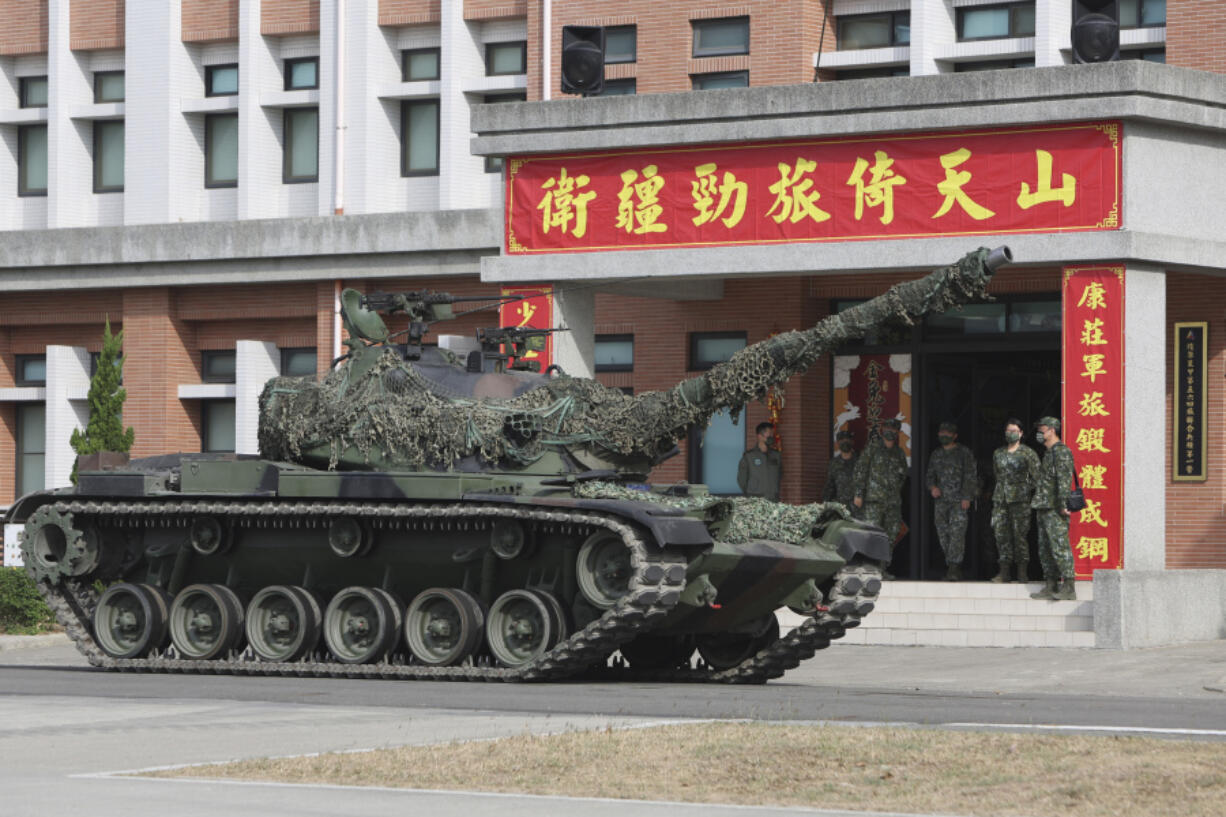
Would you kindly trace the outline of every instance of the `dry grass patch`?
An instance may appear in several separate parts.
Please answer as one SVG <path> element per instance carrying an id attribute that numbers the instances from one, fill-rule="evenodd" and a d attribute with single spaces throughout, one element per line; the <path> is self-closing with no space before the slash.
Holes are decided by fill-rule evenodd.
<path id="1" fill-rule="evenodd" d="M 1226 801 L 1226 744 L 1152 739 L 961 732 L 935 730 L 728 723 L 708 723 L 643 729 L 584 732 L 285 759 L 259 760 L 165 771 L 158 775 L 434 789 L 455 789 L 594 797 L 925 812 L 967 815 L 1025 815 L 1029 817 L 1128 817 L 1223 815 Z"/>

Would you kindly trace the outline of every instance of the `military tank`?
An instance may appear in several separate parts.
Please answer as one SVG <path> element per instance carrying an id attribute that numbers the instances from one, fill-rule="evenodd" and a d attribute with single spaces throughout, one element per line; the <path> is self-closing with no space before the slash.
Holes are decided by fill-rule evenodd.
<path id="1" fill-rule="evenodd" d="M 179 454 L 116 462 L 81 459 L 76 487 L 27 494 L 10 507 L 5 522 L 19 523 L 26 568 L 79 650 L 96 666 L 115 670 L 474 680 L 557 680 L 581 675 L 750 683 L 776 678 L 855 626 L 876 604 L 887 537 L 834 503 L 793 506 L 755 498 L 714 496 L 701 484 L 649 485 L 648 477 L 691 429 L 703 427 L 719 409 L 736 409 L 886 320 L 911 321 L 984 296 L 995 268 L 1012 259 L 1005 247 L 982 250 L 803 330 L 779 334 L 668 390 L 631 396 L 588 379 L 537 371 L 526 361 L 541 333 L 504 327 L 479 333 L 482 347 L 462 356 L 421 343 L 431 324 L 453 317 L 457 298 L 441 293 L 342 293 L 348 352 L 320 380 L 279 377 L 268 382 L 260 398 L 259 456 Z M 804 617 L 801 625 L 781 635 L 775 611 L 786 606 Z M 383 316 L 407 318 L 407 329 L 393 334 Z"/>

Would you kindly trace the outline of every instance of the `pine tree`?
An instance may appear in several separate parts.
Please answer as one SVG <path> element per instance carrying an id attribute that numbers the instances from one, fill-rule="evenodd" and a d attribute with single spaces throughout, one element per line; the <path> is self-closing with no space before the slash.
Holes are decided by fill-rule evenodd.
<path id="1" fill-rule="evenodd" d="M 103 345 L 99 356 L 96 373 L 92 376 L 88 393 L 89 419 L 85 431 L 74 430 L 70 439 L 71 447 L 80 455 L 91 454 L 105 451 L 129 452 L 134 440 L 134 429 L 130 427 L 124 429 L 122 422 L 122 410 L 126 397 L 126 390 L 121 387 L 123 360 L 122 352 L 123 330 L 112 336 L 108 319 L 104 325 Z M 76 483 L 76 468 L 74 464 L 72 479 Z"/>

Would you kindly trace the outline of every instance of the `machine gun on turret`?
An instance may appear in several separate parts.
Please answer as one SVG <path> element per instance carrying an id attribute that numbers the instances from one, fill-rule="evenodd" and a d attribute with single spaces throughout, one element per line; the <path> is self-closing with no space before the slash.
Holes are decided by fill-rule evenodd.
<path id="1" fill-rule="evenodd" d="M 512 371 L 541 372 L 540 361 L 530 359 L 531 353 L 540 353 L 546 349 L 546 340 L 551 333 L 570 330 L 562 328 L 502 327 L 496 328 L 478 329 L 476 334 L 477 340 L 481 346 L 483 359 L 494 361 L 496 372 Z"/>

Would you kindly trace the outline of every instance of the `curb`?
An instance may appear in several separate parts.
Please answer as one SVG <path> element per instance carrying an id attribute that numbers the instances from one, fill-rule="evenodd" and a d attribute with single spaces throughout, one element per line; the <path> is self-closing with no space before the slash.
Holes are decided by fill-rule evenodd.
<path id="1" fill-rule="evenodd" d="M 53 633 L 51 634 L 27 636 L 19 635 L 0 635 L 0 652 L 5 652 L 22 649 L 49 647 L 69 644 L 70 641 L 66 633 Z"/>

